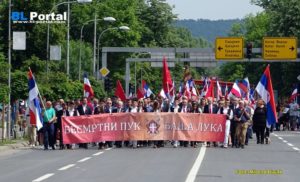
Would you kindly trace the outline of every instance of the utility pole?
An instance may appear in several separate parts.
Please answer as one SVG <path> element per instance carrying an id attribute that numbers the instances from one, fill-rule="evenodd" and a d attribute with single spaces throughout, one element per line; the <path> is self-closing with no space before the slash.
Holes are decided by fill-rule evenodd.
<path id="1" fill-rule="evenodd" d="M 8 27 L 9 25 L 8 30 L 8 62 L 9 66 L 8 75 L 8 85 L 9 89 L 8 96 L 8 121 L 7 127 L 8 139 L 10 139 L 11 131 L 10 132 L 11 118 L 11 9 L 12 5 L 11 0 L 9 0 L 9 6 Z"/>

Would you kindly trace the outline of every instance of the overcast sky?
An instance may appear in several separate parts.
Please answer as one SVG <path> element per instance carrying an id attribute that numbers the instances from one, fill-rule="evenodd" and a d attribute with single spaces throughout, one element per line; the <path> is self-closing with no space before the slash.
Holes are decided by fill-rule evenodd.
<path id="1" fill-rule="evenodd" d="M 238 18 L 240 19 L 246 17 L 244 16 L 251 13 L 255 14 L 263 10 L 259 7 L 250 3 L 250 0 L 165 0 L 171 5 L 175 5 L 174 13 L 177 14 L 179 19 L 208 19 L 212 20 L 223 19 L 234 19 Z"/>

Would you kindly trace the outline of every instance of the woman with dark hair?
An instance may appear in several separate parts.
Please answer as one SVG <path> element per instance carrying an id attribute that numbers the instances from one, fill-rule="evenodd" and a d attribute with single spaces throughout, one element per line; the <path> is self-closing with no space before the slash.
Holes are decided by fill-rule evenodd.
<path id="1" fill-rule="evenodd" d="M 161 112 L 160 104 L 156 99 L 153 104 L 153 112 L 157 112 L 157 113 Z M 154 141 L 154 145 L 153 148 L 157 148 L 165 146 L 163 144 L 163 140 L 157 140 L 159 141 Z"/>
<path id="2" fill-rule="evenodd" d="M 253 119 L 253 128 L 256 134 L 257 140 L 257 144 L 264 144 L 264 140 L 265 136 L 264 135 L 266 127 L 267 114 L 267 110 L 262 99 L 261 99 L 257 101 L 257 106 L 254 112 Z"/>
<path id="3" fill-rule="evenodd" d="M 192 102 L 192 106 L 190 112 L 191 113 L 202 113 L 201 107 L 200 109 L 199 106 L 197 102 Z M 197 146 L 197 141 L 191 141 L 190 143 L 191 147 L 192 147 L 196 148 Z"/>

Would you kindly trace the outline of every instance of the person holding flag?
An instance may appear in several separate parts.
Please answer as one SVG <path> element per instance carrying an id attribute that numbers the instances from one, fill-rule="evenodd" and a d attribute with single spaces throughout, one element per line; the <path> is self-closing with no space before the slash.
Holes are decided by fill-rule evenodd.
<path id="1" fill-rule="evenodd" d="M 52 107 L 52 103 L 51 101 L 47 101 L 46 103 L 46 107 L 43 112 L 42 115 L 43 115 L 43 119 L 44 125 L 43 124 L 44 132 L 44 150 L 48 150 L 48 146 L 50 146 L 54 151 L 55 149 L 55 145 L 54 147 L 55 142 L 54 129 L 54 123 L 56 119 L 56 114 L 54 108 Z"/>
<path id="2" fill-rule="evenodd" d="M 261 99 L 265 102 L 267 110 L 267 121 L 266 138 L 266 142 L 269 143 L 269 134 L 270 128 L 273 124 L 277 123 L 277 116 L 276 111 L 275 100 L 274 96 L 272 83 L 270 71 L 270 65 L 268 65 L 265 70 L 255 90 L 257 91 L 257 93 Z"/>

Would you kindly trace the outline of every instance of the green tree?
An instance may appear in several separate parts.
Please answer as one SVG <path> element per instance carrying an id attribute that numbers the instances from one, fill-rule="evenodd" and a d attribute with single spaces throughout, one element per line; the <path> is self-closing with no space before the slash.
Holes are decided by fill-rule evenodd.
<path id="1" fill-rule="evenodd" d="M 8 71 L 9 65 L 5 62 L 5 58 L 4 56 L 0 51 L 0 103 L 7 103 L 8 101 L 8 92 L 9 90 L 7 85 L 8 79 Z"/>

